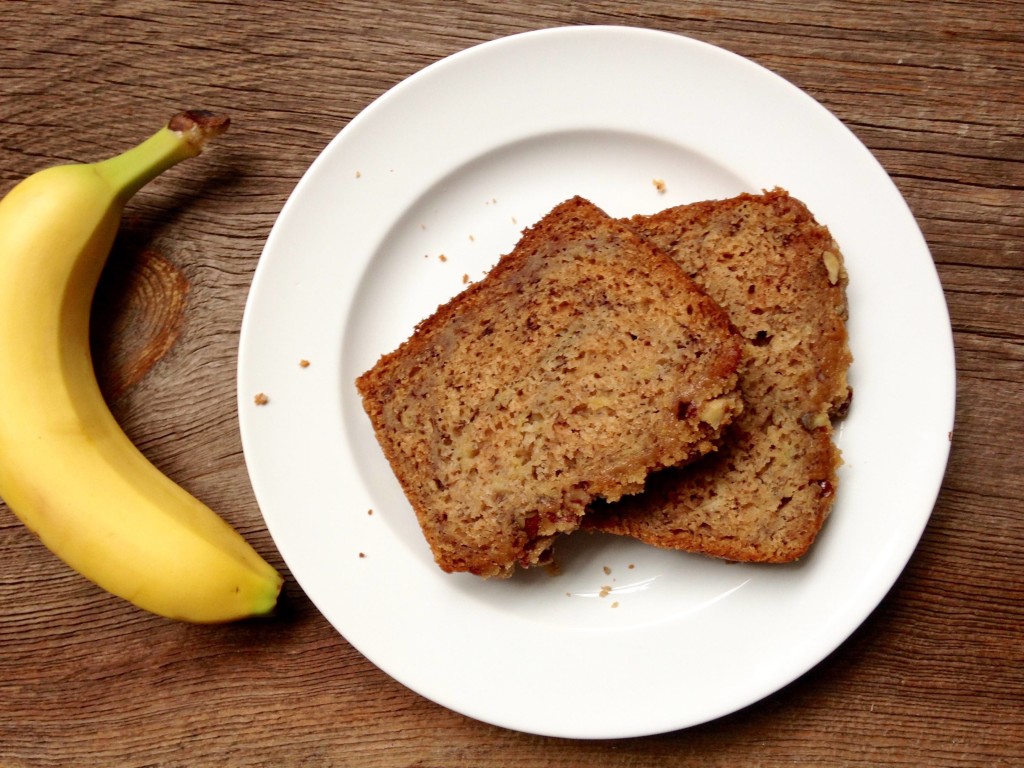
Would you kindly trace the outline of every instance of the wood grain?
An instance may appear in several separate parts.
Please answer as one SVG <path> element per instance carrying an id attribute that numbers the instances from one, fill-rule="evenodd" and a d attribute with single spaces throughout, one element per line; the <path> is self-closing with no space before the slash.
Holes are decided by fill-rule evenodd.
<path id="1" fill-rule="evenodd" d="M 158 466 L 213 506 L 270 560 L 284 570 L 253 499 L 241 452 L 233 392 L 239 327 L 251 276 L 275 217 L 304 170 L 335 133 L 386 89 L 440 57 L 502 35 L 557 25 L 609 23 L 658 28 L 699 38 L 749 57 L 799 85 L 841 118 L 882 162 L 908 201 L 929 243 L 948 302 L 957 354 L 958 403 L 950 464 L 931 522 L 901 579 L 865 623 L 826 660 L 787 688 L 738 713 L 685 731 L 635 740 L 583 742 L 525 735 L 471 721 L 421 698 L 378 671 L 329 626 L 290 579 L 280 616 L 264 621 L 210 629 L 164 622 L 110 598 L 56 561 L 0 504 L 0 765 L 21 766 L 539 766 L 999 766 L 1021 765 L 1024 752 L 1024 466 L 1021 449 L 1024 391 L 1024 2 L 745 2 L 407 2 L 388 6 L 367 0 L 278 2 L 5 2 L 0 50 L 0 189 L 47 163 L 95 160 L 123 149 L 183 107 L 229 111 L 233 131 L 185 174 L 168 173 L 137 196 L 104 283 L 93 334 L 97 361 L 117 418 Z M 558 695 L 538 680 L 538 696 Z"/>
<path id="2" fill-rule="evenodd" d="M 140 381 L 174 346 L 180 334 L 185 314 L 189 286 L 181 270 L 153 250 L 117 243 L 112 252 L 107 276 L 103 279 L 95 297 L 91 327 L 92 347 L 100 351 L 104 362 L 98 372 L 101 388 L 107 401 L 117 400 Z M 127 250 L 132 258 L 127 266 L 118 263 L 118 256 Z M 130 231 L 130 222 L 124 228 Z"/>

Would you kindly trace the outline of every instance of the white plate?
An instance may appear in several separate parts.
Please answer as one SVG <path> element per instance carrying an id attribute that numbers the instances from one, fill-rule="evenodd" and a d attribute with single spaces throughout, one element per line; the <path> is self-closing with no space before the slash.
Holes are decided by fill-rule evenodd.
<path id="1" fill-rule="evenodd" d="M 930 254 L 905 202 L 875 159 L 840 122 L 806 94 L 754 63 L 707 44 L 667 33 L 625 28 L 575 27 L 526 33 L 472 48 L 428 67 L 376 100 L 330 143 L 298 184 L 271 233 L 255 275 L 241 331 L 238 402 L 246 461 L 265 520 L 295 579 L 337 631 L 384 671 L 423 696 L 476 719 L 536 734 L 589 738 L 633 737 L 687 727 L 735 711 L 790 683 L 837 647 L 877 605 L 903 569 L 929 518 L 947 461 L 954 400 L 954 362 L 948 313 Z M 512 248 L 520 231 L 566 197 L 582 194 L 616 216 L 778 185 L 805 201 L 839 241 L 848 263 L 855 401 L 838 437 L 846 460 L 835 510 L 810 555 L 793 567 L 734 565 L 609 537 L 571 536 L 559 555 L 563 573 L 523 572 L 507 582 L 444 574 L 435 566 L 408 504 L 378 447 L 353 385 L 354 378 L 409 335 L 416 324 Z"/>

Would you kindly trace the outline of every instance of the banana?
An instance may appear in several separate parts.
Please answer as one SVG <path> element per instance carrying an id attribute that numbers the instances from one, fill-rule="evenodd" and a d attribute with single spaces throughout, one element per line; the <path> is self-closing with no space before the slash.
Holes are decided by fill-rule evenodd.
<path id="1" fill-rule="evenodd" d="M 134 446 L 111 414 L 97 384 L 89 344 L 89 317 L 95 288 L 114 241 L 126 202 L 145 184 L 176 163 L 199 154 L 205 143 L 227 129 L 228 118 L 205 112 L 183 112 L 142 143 L 122 154 L 94 164 L 71 164 L 44 169 L 19 183 L 0 202 L 0 495 L 17 517 L 69 566 L 104 589 L 154 614 L 188 622 L 217 623 L 270 613 L 276 605 L 283 579 L 227 522 L 163 474 Z"/>

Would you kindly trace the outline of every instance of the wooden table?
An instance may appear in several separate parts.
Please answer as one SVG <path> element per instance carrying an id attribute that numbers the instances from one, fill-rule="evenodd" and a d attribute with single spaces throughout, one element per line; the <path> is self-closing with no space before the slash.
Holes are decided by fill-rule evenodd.
<path id="1" fill-rule="evenodd" d="M 565 24 L 608 23 L 650 27 L 694 36 L 749 57 L 804 88 L 850 126 L 887 168 L 914 211 L 932 250 L 951 312 L 959 369 L 957 421 L 948 471 L 931 523 L 903 576 L 863 626 L 825 661 L 791 685 L 743 711 L 689 730 L 633 740 L 584 742 L 530 736 L 475 722 L 422 699 L 375 668 L 330 627 L 292 581 L 279 614 L 274 620 L 217 627 L 186 626 L 147 615 L 105 594 L 66 568 L 0 505 L 0 764 L 5 766 L 170 765 L 551 766 L 1024 765 L 1024 339 L 1021 321 L 1024 299 L 1024 2 L 997 2 L 654 2 L 540 3 L 346 2 L 92 2 L 5 2 L 0 12 L 0 188 L 52 162 L 102 159 L 147 134 L 181 107 L 229 111 L 235 123 L 229 136 L 187 172 L 167 175 L 135 198 L 99 294 L 94 332 L 97 361 L 111 406 L 133 439 L 163 470 L 212 505 L 273 563 L 284 569 L 253 498 L 243 460 L 235 410 L 235 363 L 244 301 L 264 241 L 295 182 L 328 141 L 379 94 L 426 65 L 465 47 L 516 32 Z"/>

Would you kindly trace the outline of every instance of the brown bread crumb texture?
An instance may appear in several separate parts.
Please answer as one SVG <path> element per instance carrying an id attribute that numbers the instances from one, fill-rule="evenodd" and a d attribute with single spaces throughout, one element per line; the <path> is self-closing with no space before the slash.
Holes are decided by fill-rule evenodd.
<path id="1" fill-rule="evenodd" d="M 631 226 L 675 259 L 728 313 L 744 340 L 741 385 L 745 409 L 730 428 L 721 450 L 690 466 L 661 472 L 649 479 L 646 493 L 614 504 L 598 505 L 587 519 L 587 528 L 631 536 L 656 546 L 686 550 L 739 561 L 788 562 L 806 553 L 831 509 L 837 487 L 838 451 L 833 442 L 831 420 L 845 412 L 851 397 L 846 374 L 851 361 L 847 340 L 846 273 L 840 251 L 825 227 L 820 226 L 802 203 L 779 189 L 760 195 L 744 195 L 728 200 L 697 203 L 631 219 Z"/>
<path id="2" fill-rule="evenodd" d="M 378 439 L 413 508 L 436 561 L 444 571 L 467 571 L 483 576 L 509 576 L 516 567 L 546 562 L 555 536 L 577 529 L 588 505 L 595 499 L 613 500 L 640 490 L 649 471 L 690 461 L 715 448 L 723 429 L 743 407 L 737 391 L 741 344 L 722 309 L 695 285 L 677 264 L 631 230 L 579 197 L 561 204 L 534 226 L 483 280 L 470 286 L 417 327 L 413 336 L 356 381 Z"/>

